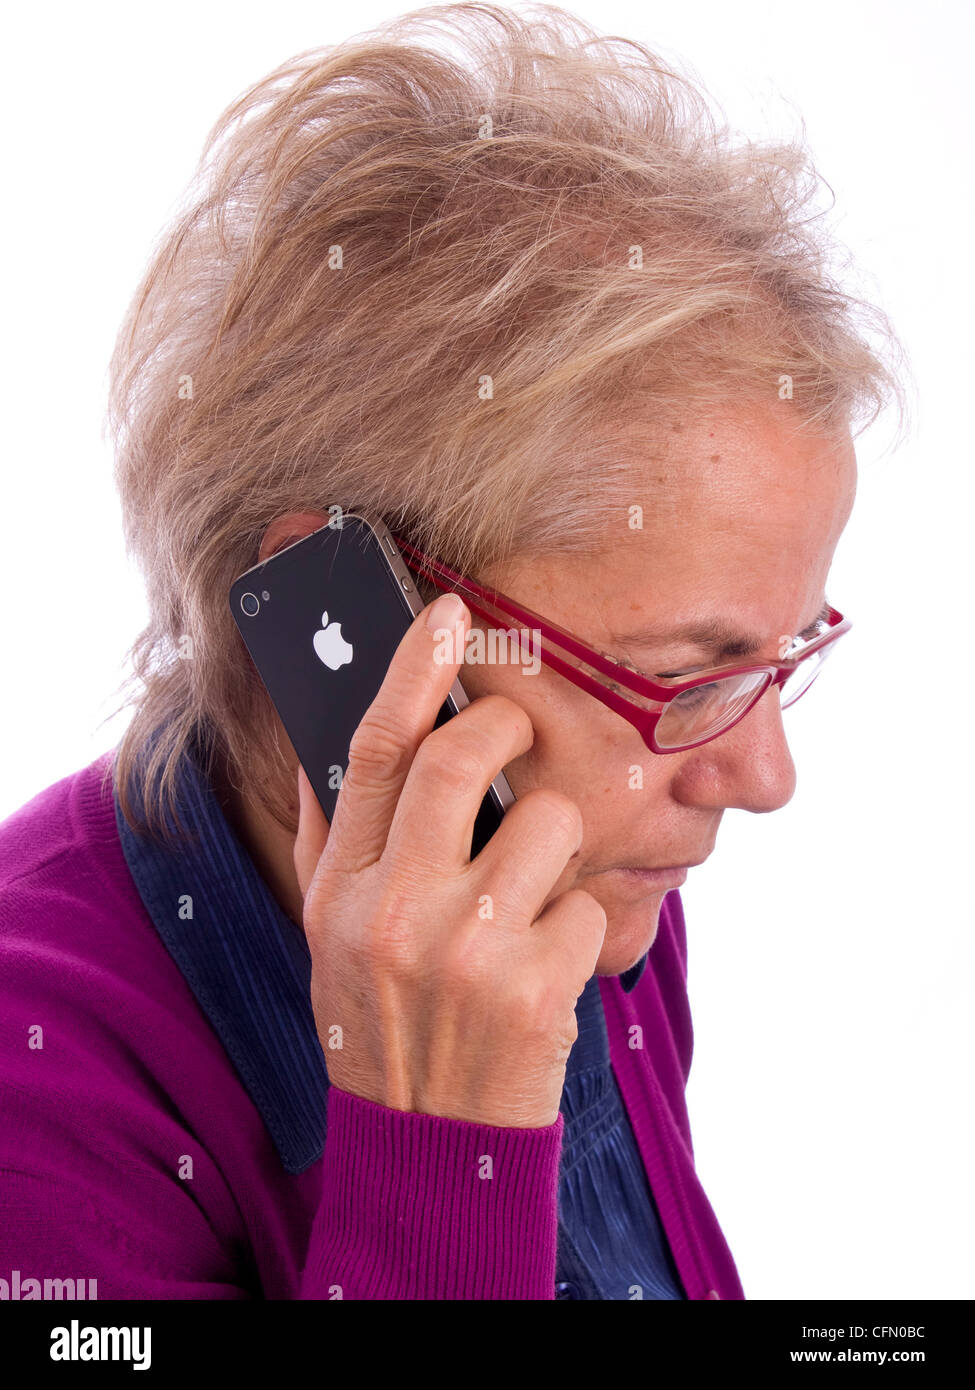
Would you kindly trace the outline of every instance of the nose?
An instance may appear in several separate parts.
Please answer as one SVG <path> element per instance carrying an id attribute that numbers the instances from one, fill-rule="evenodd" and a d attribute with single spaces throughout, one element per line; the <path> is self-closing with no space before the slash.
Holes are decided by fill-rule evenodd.
<path id="1" fill-rule="evenodd" d="M 795 793 L 797 779 L 795 766 L 786 739 L 780 697 L 777 689 L 772 687 L 740 722 L 724 734 L 690 753 L 680 773 L 680 799 L 715 808 L 737 808 L 759 813 L 767 813 L 784 807 Z"/>

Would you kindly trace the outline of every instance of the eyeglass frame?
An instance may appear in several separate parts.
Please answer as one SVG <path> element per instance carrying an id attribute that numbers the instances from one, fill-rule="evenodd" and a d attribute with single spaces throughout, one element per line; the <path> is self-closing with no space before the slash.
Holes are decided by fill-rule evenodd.
<path id="1" fill-rule="evenodd" d="M 657 680 L 639 673 L 593 649 L 572 634 L 505 595 L 481 585 L 425 553 L 402 536 L 392 535 L 408 567 L 446 592 L 459 592 L 472 610 L 492 623 L 497 619 L 484 605 L 491 605 L 500 615 L 516 618 L 525 626 L 538 631 L 544 641 L 538 642 L 538 655 L 543 662 L 626 720 L 637 730 L 648 749 L 658 755 L 684 752 L 712 741 L 740 723 L 770 688 L 781 686 L 806 659 L 834 643 L 852 627 L 851 621 L 826 602 L 828 630 L 802 644 L 791 657 L 755 664 L 710 667 L 697 672 L 690 679 L 663 677 Z M 691 743 L 665 748 L 658 747 L 654 733 L 670 702 L 685 691 L 731 677 L 748 674 L 764 674 L 765 680 L 748 698 L 743 710 L 721 729 Z M 647 710 L 607 686 L 605 680 L 629 689 L 644 699 L 661 705 L 660 710 Z M 590 675 L 546 648 L 545 641 L 562 648 L 598 673 Z M 791 707 L 816 682 L 817 673 L 783 709 Z"/>

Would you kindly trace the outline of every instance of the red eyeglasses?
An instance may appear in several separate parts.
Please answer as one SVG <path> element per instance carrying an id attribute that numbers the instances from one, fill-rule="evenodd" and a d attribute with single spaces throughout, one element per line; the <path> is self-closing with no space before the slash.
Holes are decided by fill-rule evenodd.
<path id="1" fill-rule="evenodd" d="M 779 686 L 782 709 L 790 707 L 808 690 L 839 637 L 849 630 L 852 623 L 827 603 L 826 616 L 813 625 L 818 631 L 808 640 L 794 637 L 789 654 L 777 661 L 754 665 L 717 666 L 696 672 L 690 679 L 645 676 L 589 647 L 567 631 L 494 590 L 487 589 L 426 554 L 400 536 L 394 538 L 410 568 L 445 591 L 458 591 L 470 608 L 490 624 L 511 630 L 506 619 L 513 618 L 531 631 L 533 647 L 541 661 L 625 719 L 639 732 L 646 746 L 657 755 L 685 751 L 716 738 L 741 721 L 771 686 Z"/>

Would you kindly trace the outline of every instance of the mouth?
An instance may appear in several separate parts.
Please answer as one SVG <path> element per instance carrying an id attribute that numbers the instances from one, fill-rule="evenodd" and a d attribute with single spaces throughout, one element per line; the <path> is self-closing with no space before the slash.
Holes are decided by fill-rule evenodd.
<path id="1" fill-rule="evenodd" d="M 677 886 L 685 882 L 689 869 L 703 864 L 708 856 L 704 856 L 701 860 L 670 866 L 658 866 L 632 865 L 617 866 L 605 872 L 619 874 L 632 881 L 639 882 L 647 886 Z"/>

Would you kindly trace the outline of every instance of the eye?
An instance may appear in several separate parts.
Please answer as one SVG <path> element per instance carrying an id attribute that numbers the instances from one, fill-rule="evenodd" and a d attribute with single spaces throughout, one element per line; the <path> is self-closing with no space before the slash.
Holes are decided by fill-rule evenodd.
<path id="1" fill-rule="evenodd" d="M 681 679 L 690 677 L 705 669 L 704 666 L 678 672 L 659 672 L 649 678 L 653 679 Z M 640 672 L 640 674 L 650 674 L 648 673 Z"/>
<path id="2" fill-rule="evenodd" d="M 609 652 L 601 651 L 600 655 L 620 666 L 624 667 L 636 674 L 649 680 L 678 678 L 684 676 L 693 675 L 698 668 L 687 672 L 671 673 L 651 673 L 635 665 L 627 658 Z M 618 686 L 613 682 L 613 688 L 619 690 Z"/>

